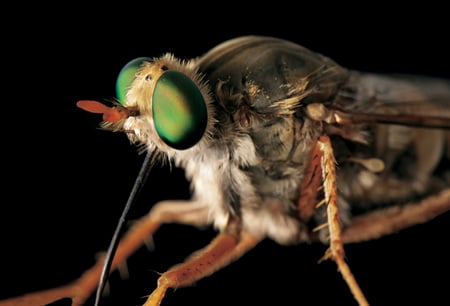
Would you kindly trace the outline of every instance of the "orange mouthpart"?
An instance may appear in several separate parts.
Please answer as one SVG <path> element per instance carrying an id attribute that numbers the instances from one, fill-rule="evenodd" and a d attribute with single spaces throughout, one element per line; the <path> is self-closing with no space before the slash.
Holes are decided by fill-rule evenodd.
<path id="1" fill-rule="evenodd" d="M 77 106 L 82 109 L 89 112 L 94 113 L 98 113 L 103 114 L 103 120 L 111 123 L 115 123 L 130 116 L 128 109 L 120 105 L 116 105 L 112 107 L 109 107 L 97 101 L 91 100 L 81 100 L 77 102 Z"/>

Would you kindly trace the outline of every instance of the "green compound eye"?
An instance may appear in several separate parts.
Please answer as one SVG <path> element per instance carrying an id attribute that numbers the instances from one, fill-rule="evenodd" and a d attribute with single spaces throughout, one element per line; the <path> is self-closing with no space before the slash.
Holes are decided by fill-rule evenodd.
<path id="1" fill-rule="evenodd" d="M 165 71 L 157 81 L 154 90 L 152 98 L 152 106 L 154 122 L 157 133 L 166 144 L 176 149 L 186 149 L 191 147 L 197 143 L 203 135 L 206 128 L 207 120 L 207 111 L 205 101 L 197 85 L 191 79 L 181 72 L 175 71 Z"/>
<path id="2" fill-rule="evenodd" d="M 145 61 L 151 61 L 151 58 L 145 57 L 141 57 L 134 59 L 127 63 L 121 70 L 117 79 L 116 84 L 116 94 L 120 104 L 124 106 L 126 101 L 126 95 L 134 79 L 135 75 L 137 71 Z"/>

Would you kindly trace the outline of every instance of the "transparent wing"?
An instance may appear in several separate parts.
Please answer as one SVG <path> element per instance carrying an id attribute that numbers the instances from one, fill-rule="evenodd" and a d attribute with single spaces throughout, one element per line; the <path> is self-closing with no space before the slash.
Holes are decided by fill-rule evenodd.
<path id="1" fill-rule="evenodd" d="M 386 123 L 439 128 L 450 128 L 450 80 L 430 77 L 409 75 L 387 75 L 363 73 L 352 71 L 348 80 L 341 89 L 330 107 L 341 112 L 341 116 L 350 123 Z"/>

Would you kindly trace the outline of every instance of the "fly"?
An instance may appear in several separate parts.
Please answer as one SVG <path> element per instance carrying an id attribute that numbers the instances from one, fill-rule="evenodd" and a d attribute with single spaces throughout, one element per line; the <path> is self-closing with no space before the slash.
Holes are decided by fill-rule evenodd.
<path id="1" fill-rule="evenodd" d="M 329 58 L 288 41 L 272 37 L 244 36 L 224 42 L 198 58 L 182 61 L 169 54 L 154 58 L 138 58 L 128 63 L 120 72 L 117 83 L 117 98 L 108 104 L 88 100 L 79 101 L 77 105 L 84 110 L 103 115 L 102 129 L 125 132 L 132 143 L 148 156 L 134 188 L 106 256 L 72 284 L 3 301 L 0 305 L 17 305 L 26 300 L 38 305 L 65 297 L 71 298 L 74 305 L 82 305 L 98 287 L 97 303 L 107 275 L 143 244 L 162 224 L 173 223 L 214 227 L 218 233 L 211 243 L 181 264 L 176 265 L 160 276 L 156 288 L 145 302 L 146 306 L 162 304 L 167 290 L 190 285 L 238 259 L 267 237 L 282 245 L 320 242 L 329 246 L 323 258 L 334 260 L 358 305 L 370 305 L 345 259 L 344 244 L 365 241 L 387 235 L 416 224 L 426 222 L 450 209 L 450 81 L 426 76 L 372 74 L 344 68 Z M 151 165 L 156 161 L 165 159 L 184 169 L 192 187 L 192 199 L 188 201 L 171 200 L 158 203 L 118 241 L 123 222 L 137 192 L 142 187 Z"/>

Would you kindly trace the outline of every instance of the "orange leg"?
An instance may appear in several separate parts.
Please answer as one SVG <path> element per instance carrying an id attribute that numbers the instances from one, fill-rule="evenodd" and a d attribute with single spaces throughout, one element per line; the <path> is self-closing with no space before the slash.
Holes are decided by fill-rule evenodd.
<path id="1" fill-rule="evenodd" d="M 111 270 L 112 271 L 122 264 L 132 254 L 164 223 L 178 223 L 189 224 L 199 226 L 208 224 L 208 211 L 206 207 L 195 202 L 179 201 L 165 201 L 156 204 L 148 214 L 133 225 L 122 239 L 117 249 L 112 263 Z M 45 305 L 62 298 L 72 298 L 72 306 L 80 306 L 89 298 L 93 291 L 97 288 L 104 262 L 102 258 L 91 268 L 81 275 L 81 277 L 72 283 L 61 287 L 31 293 L 1 301 L 0 306 L 40 306 Z"/>
<path id="2" fill-rule="evenodd" d="M 363 293 L 344 259 L 344 252 L 343 243 L 339 218 L 339 210 L 337 201 L 336 176 L 335 162 L 332 146 L 330 140 L 327 136 L 322 136 L 317 143 L 317 145 L 322 153 L 321 164 L 323 184 L 324 188 L 325 200 L 327 204 L 327 210 L 328 224 L 330 235 L 330 246 L 324 258 L 331 258 L 336 262 L 338 269 L 342 275 L 358 304 L 362 306 L 369 305 Z"/>
<path id="3" fill-rule="evenodd" d="M 351 223 L 343 229 L 342 236 L 344 243 L 352 243 L 376 239 L 399 231 L 406 228 L 417 224 L 424 223 L 440 215 L 445 212 L 450 211 L 450 187 L 435 195 L 428 197 L 418 202 L 409 204 L 382 209 L 354 218 Z"/>
<path id="4" fill-rule="evenodd" d="M 196 281 L 209 275 L 240 257 L 261 241 L 261 238 L 256 237 L 247 232 L 243 231 L 238 234 L 226 233 L 220 233 L 208 246 L 201 250 L 185 262 L 175 266 L 166 272 L 162 274 L 158 280 L 158 286 L 148 298 L 144 306 L 159 306 L 168 288 L 176 288 L 189 285 Z"/>
<path id="5" fill-rule="evenodd" d="M 311 153 L 310 159 L 305 173 L 305 176 L 300 187 L 300 194 L 299 199 L 297 205 L 299 216 L 302 221 L 307 222 L 312 216 L 317 205 L 318 193 L 320 187 L 322 187 L 322 183 L 321 162 L 323 154 L 319 146 L 315 145 Z"/>

